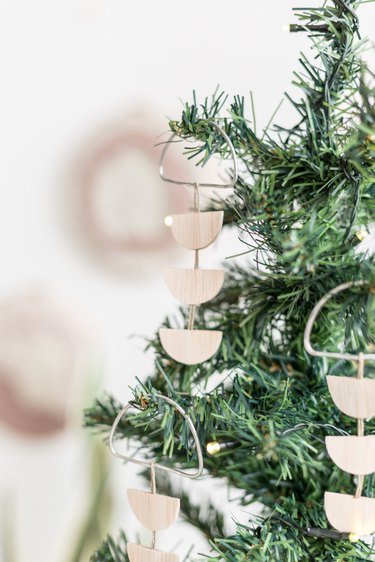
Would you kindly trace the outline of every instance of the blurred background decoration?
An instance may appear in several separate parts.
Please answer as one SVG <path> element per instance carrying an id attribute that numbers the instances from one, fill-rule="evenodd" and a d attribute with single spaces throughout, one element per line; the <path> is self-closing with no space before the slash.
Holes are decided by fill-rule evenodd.
<path id="1" fill-rule="evenodd" d="M 82 150 L 74 167 L 72 179 L 69 183 L 71 196 L 67 210 L 70 217 L 75 213 L 76 223 L 76 232 L 82 235 L 97 257 L 101 258 L 104 265 L 109 265 L 118 273 L 132 274 L 149 273 L 174 249 L 169 232 L 163 221 L 170 211 L 183 212 L 187 207 L 187 191 L 164 183 L 156 172 L 162 147 L 158 142 L 163 142 L 159 133 L 167 125 L 157 116 L 148 114 L 146 108 L 130 112 L 126 115 L 121 115 L 95 133 Z M 191 178 L 192 172 L 182 155 L 182 147 L 180 153 L 176 150 L 169 151 L 166 164 L 176 178 Z"/>
<path id="2" fill-rule="evenodd" d="M 82 405 L 83 381 L 82 373 L 85 369 L 83 353 L 85 342 L 83 331 L 67 313 L 66 309 L 56 303 L 43 292 L 36 291 L 4 300 L 0 304 L 0 420 L 11 428 L 30 436 L 42 436 L 61 431 L 71 422 L 72 415 L 76 417 L 75 409 L 78 404 Z"/>
<path id="3" fill-rule="evenodd" d="M 5 562 L 14 562 L 24 558 L 24 546 L 43 553 L 44 529 L 48 529 L 47 544 L 50 536 L 58 544 L 68 532 L 69 540 L 66 550 L 72 562 L 82 560 L 96 544 L 97 533 L 105 531 L 109 519 L 111 496 L 107 483 L 108 461 L 102 444 L 85 438 L 81 431 L 81 412 L 99 382 L 99 370 L 95 360 L 96 349 L 95 335 L 84 319 L 82 313 L 44 287 L 36 287 L 3 298 L 0 304 L 0 435 L 2 454 L 0 473 L 0 559 Z M 75 509 L 74 523 L 78 530 L 66 526 L 66 510 Z M 74 486 L 78 486 L 78 495 L 74 494 Z M 51 521 L 56 521 L 60 524 L 55 526 Z"/>
<path id="4" fill-rule="evenodd" d="M 277 107 L 294 71 L 298 52 L 307 46 L 304 36 L 283 33 L 283 25 L 291 21 L 291 7 L 303 4 L 302 0 L 251 2 L 247 0 L 181 3 L 170 0 L 126 2 L 119 0 L 65 0 L 61 2 L 21 0 L 1 3 L 0 38 L 0 66 L 2 81 L 0 111 L 0 389 L 0 562 L 84 562 L 107 531 L 115 535 L 120 526 L 132 531 L 134 523 L 126 509 L 125 489 L 136 484 L 129 468 L 114 466 L 106 448 L 81 428 L 81 409 L 105 388 L 124 401 L 129 398 L 128 385 L 148 372 L 154 359 L 144 351 L 143 339 L 128 339 L 132 334 L 153 335 L 165 315 L 176 310 L 176 303 L 164 285 L 162 266 L 191 265 L 188 252 L 178 251 L 164 222 L 165 216 L 185 209 L 190 198 L 184 190 L 159 182 L 157 143 L 166 139 L 167 116 L 174 119 L 181 114 L 181 100 L 190 101 L 193 88 L 200 95 L 215 91 L 218 84 L 230 95 L 253 91 L 260 129 L 270 120 L 269 108 Z M 206 267 L 215 267 L 226 257 L 244 251 L 235 234 L 227 231 L 203 256 Z M 167 171 L 196 178 L 194 169 L 177 152 L 171 152 Z M 373 7 L 370 3 L 361 8 L 363 34 L 372 34 Z M 278 122 L 293 119 L 291 106 L 284 102 L 278 113 Z M 180 533 L 187 548 L 194 542 L 199 552 L 199 531 L 193 536 Z M 218 502 L 227 500 L 213 495 Z"/>

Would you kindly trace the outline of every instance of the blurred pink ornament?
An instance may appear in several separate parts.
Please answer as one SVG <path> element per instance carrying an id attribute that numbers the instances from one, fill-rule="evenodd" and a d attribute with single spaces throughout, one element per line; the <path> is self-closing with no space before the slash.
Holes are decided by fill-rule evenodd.
<path id="1" fill-rule="evenodd" d="M 97 251 L 118 264 L 123 264 L 140 269 L 143 259 L 150 266 L 149 260 L 164 254 L 166 250 L 174 251 L 170 232 L 163 221 L 168 214 L 183 212 L 187 206 L 187 196 L 184 188 L 177 188 L 162 181 L 159 176 L 159 162 L 162 146 L 154 146 L 169 137 L 158 138 L 162 125 L 147 114 L 141 112 L 134 112 L 110 125 L 97 134 L 86 147 L 79 160 L 75 176 L 75 187 L 78 198 L 80 226 L 86 237 Z M 189 177 L 190 173 L 185 159 L 171 149 L 166 166 L 170 172 L 178 177 Z"/>
<path id="2" fill-rule="evenodd" d="M 63 308 L 45 296 L 36 293 L 27 295 L 0 303 L 0 420 L 13 428 L 26 434 L 39 435 L 49 434 L 63 429 L 67 424 L 70 407 L 77 403 L 72 395 L 76 385 L 75 379 L 80 365 L 81 351 L 84 346 L 84 338 L 81 330 Z"/>

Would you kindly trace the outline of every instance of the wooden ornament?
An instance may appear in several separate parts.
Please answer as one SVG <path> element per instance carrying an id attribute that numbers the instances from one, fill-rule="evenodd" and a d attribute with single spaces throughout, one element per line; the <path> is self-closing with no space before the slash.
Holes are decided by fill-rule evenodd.
<path id="1" fill-rule="evenodd" d="M 214 242 L 218 235 L 222 227 L 224 213 L 221 211 L 215 211 L 211 212 L 197 212 L 184 214 L 172 215 L 172 219 L 171 230 L 176 241 L 185 248 L 192 250 L 197 250 L 205 248 Z"/>
<path id="2" fill-rule="evenodd" d="M 353 496 L 339 493 L 325 492 L 324 500 L 326 516 L 333 527 L 340 532 L 345 533 L 354 533 L 362 536 L 370 534 L 375 531 L 375 498 L 362 497 L 356 498 Z"/>
<path id="3" fill-rule="evenodd" d="M 342 470 L 351 474 L 360 475 L 367 475 L 375 472 L 375 435 L 367 436 L 328 436 L 325 440 L 328 453 L 334 463 Z"/>
<path id="4" fill-rule="evenodd" d="M 327 381 L 330 394 L 335 404 L 342 412 L 351 417 L 364 419 L 375 416 L 375 379 L 362 378 L 362 379 L 338 376 L 327 376 Z"/>
<path id="5" fill-rule="evenodd" d="M 133 512 L 142 525 L 148 529 L 154 531 L 164 530 L 173 524 L 177 519 L 180 507 L 180 500 L 176 498 L 128 488 L 127 493 L 128 499 Z"/>
<path id="6" fill-rule="evenodd" d="M 365 436 L 365 419 L 375 415 L 375 380 L 365 378 L 365 361 L 374 358 L 375 354 L 361 352 L 357 354 L 316 350 L 312 347 L 310 338 L 313 326 L 319 313 L 329 299 L 343 291 L 353 287 L 362 286 L 367 287 L 368 282 L 360 281 L 348 281 L 337 286 L 321 297 L 312 310 L 307 321 L 304 334 L 304 345 L 307 352 L 314 356 L 335 358 L 342 360 L 355 360 L 357 365 L 357 378 L 332 376 L 327 376 L 327 382 L 330 394 L 337 408 L 347 415 L 357 419 L 357 436 L 332 436 L 326 437 L 326 444 L 328 453 L 335 464 L 341 469 L 356 476 L 356 488 L 354 496 L 339 493 L 326 492 L 324 497 L 325 509 L 328 520 L 335 529 L 342 533 L 352 533 L 361 536 L 375 532 L 375 498 L 362 497 L 365 481 L 365 476 L 375 472 L 375 436 Z"/>
<path id="7" fill-rule="evenodd" d="M 186 269 L 167 269 L 164 273 L 167 286 L 170 291 L 175 298 L 184 304 L 193 305 L 201 304 L 214 298 L 219 293 L 224 281 L 224 270 Z"/>
<path id="8" fill-rule="evenodd" d="M 178 362 L 188 365 L 194 365 L 205 361 L 213 356 L 219 348 L 222 338 L 222 331 L 204 330 L 172 329 L 163 328 L 159 330 L 159 335 L 161 343 L 168 355 Z"/>
<path id="9" fill-rule="evenodd" d="M 155 549 L 150 548 L 136 544 L 132 543 L 127 543 L 127 552 L 130 562 L 178 562 L 179 558 L 176 554 L 162 551 Z"/>

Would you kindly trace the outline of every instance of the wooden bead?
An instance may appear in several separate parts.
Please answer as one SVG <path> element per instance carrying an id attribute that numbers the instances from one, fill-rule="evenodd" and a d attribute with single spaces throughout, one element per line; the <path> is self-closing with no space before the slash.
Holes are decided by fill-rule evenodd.
<path id="1" fill-rule="evenodd" d="M 181 214 L 172 216 L 172 221 L 171 230 L 176 241 L 185 248 L 192 250 L 203 249 L 210 245 L 217 237 L 222 227 L 224 213 L 221 211 L 214 211 L 212 212 L 205 212 Z"/>
<path id="2" fill-rule="evenodd" d="M 370 379 L 366 378 L 362 379 L 340 376 L 327 376 L 327 381 L 330 394 L 336 406 L 344 413 L 349 416 L 357 418 L 369 418 L 375 416 L 375 379 Z"/>
<path id="3" fill-rule="evenodd" d="M 130 562 L 178 562 L 179 558 L 176 554 L 162 551 L 146 547 L 137 544 L 131 543 L 127 543 L 127 552 Z"/>
<path id="4" fill-rule="evenodd" d="M 351 474 L 360 475 L 366 475 L 375 472 L 375 435 L 367 436 L 328 436 L 325 440 L 328 453 L 334 463 L 342 470 Z"/>
<path id="5" fill-rule="evenodd" d="M 157 531 L 165 529 L 172 525 L 176 520 L 178 516 L 180 507 L 180 500 L 176 498 L 133 489 L 129 489 L 127 492 L 129 503 L 137 519 L 148 529 L 153 531 Z"/>
<path id="6" fill-rule="evenodd" d="M 354 496 L 338 493 L 326 492 L 324 498 L 326 515 L 328 520 L 333 527 L 340 532 L 345 533 L 354 533 L 362 536 L 370 534 L 375 531 L 375 498 L 361 497 L 356 499 Z"/>
<path id="7" fill-rule="evenodd" d="M 201 304 L 214 298 L 219 293 L 224 281 L 224 270 L 186 269 L 167 269 L 164 273 L 166 283 L 170 291 L 175 298 L 184 304 L 193 305 Z"/>
<path id="8" fill-rule="evenodd" d="M 163 328 L 159 330 L 159 335 L 161 343 L 168 355 L 178 362 L 188 365 L 192 365 L 203 362 L 213 356 L 219 348 L 222 338 L 222 332 L 219 331 L 207 330 L 167 329 Z"/>

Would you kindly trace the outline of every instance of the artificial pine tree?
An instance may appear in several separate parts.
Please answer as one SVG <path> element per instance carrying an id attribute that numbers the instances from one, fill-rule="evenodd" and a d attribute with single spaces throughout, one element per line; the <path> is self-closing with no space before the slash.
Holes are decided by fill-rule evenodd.
<path id="1" fill-rule="evenodd" d="M 247 265 L 236 265 L 235 258 L 226 265 L 226 284 L 216 299 L 198 308 L 196 326 L 223 330 L 223 344 L 212 360 L 195 367 L 179 365 L 165 355 L 156 336 L 148 345 L 154 349 L 158 363 L 154 373 L 134 390 L 134 404 L 142 408 L 118 429 L 123 436 L 141 443 L 155 459 L 186 467 L 194 465 L 194 450 L 187 455 L 188 433 L 185 421 L 170 408 L 145 395 L 165 393 L 181 404 L 194 420 L 203 448 L 209 441 L 227 445 L 216 456 L 205 455 L 205 467 L 212 478 L 223 478 L 238 490 L 244 507 L 256 501 L 264 506 L 262 517 L 237 526 L 234 536 L 224 536 L 224 516 L 211 504 L 204 510 L 192 503 L 186 493 L 181 497 L 184 518 L 203 532 L 208 540 L 207 557 L 229 561 L 353 561 L 373 559 L 375 548 L 362 540 L 356 542 L 328 528 L 323 506 L 324 490 L 354 493 L 353 477 L 339 470 L 327 456 L 324 437 L 342 432 L 355 433 L 355 420 L 342 415 L 331 401 L 325 381 L 326 374 L 354 375 L 355 364 L 310 358 L 303 348 L 303 334 L 307 318 L 314 304 L 330 289 L 347 280 L 368 280 L 370 289 L 353 289 L 328 302 L 313 332 L 313 346 L 331 351 L 343 347 L 350 352 L 370 351 L 375 345 L 375 259 L 358 248 L 375 216 L 375 119 L 373 77 L 358 57 L 361 46 L 356 9 L 361 1 L 328 0 L 320 7 L 295 10 L 299 23 L 291 26 L 291 31 L 307 33 L 312 43 L 312 57 L 301 54 L 294 82 L 300 88 L 301 98 L 295 101 L 286 96 L 297 112 L 296 124 L 289 128 L 275 126 L 259 135 L 248 118 L 243 98 L 236 97 L 225 114 L 226 96 L 217 95 L 201 104 L 186 104 L 180 121 L 170 122 L 170 129 L 181 137 L 202 141 L 189 155 L 200 157 L 201 164 L 213 155 L 228 156 L 224 140 L 208 124 L 213 120 L 219 121 L 233 142 L 243 170 L 232 197 L 224 203 L 212 202 L 212 208 L 224 208 L 227 227 L 239 230 L 249 259 Z M 107 433 L 121 405 L 108 395 L 86 410 L 86 426 Z M 92 557 L 93 562 L 121 562 L 126 560 L 126 538 L 122 536 L 117 545 L 109 538 Z M 204 382 L 221 372 L 224 382 L 208 393 L 203 392 Z M 375 496 L 375 478 L 367 477 L 364 495 Z M 375 376 L 375 367 L 368 363 L 365 376 Z M 371 420 L 366 425 L 367 433 L 374 433 L 375 425 Z M 163 413 L 163 430 L 156 418 L 157 412 Z M 182 310 L 180 328 L 187 322 Z M 166 479 L 163 485 L 167 490 L 173 485 Z M 166 319 L 163 326 L 172 326 L 172 320 Z"/>

